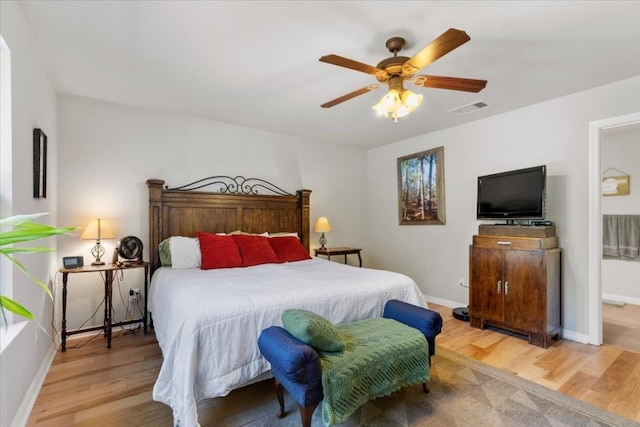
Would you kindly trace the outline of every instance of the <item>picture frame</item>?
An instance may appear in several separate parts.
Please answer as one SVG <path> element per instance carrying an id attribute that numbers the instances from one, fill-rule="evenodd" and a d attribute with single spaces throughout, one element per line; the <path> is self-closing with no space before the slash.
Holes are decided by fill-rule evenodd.
<path id="1" fill-rule="evenodd" d="M 38 199 L 42 198 L 46 198 L 47 194 L 47 135 L 39 128 L 34 128 L 33 133 L 33 197 Z"/>
<path id="2" fill-rule="evenodd" d="M 397 158 L 398 204 L 400 225 L 446 225 L 445 196 L 444 173 L 444 146 Z"/>
<path id="3" fill-rule="evenodd" d="M 630 194 L 630 175 L 620 175 L 618 176 L 610 176 L 602 178 L 602 196 L 606 197 L 617 196 L 622 196 Z"/>

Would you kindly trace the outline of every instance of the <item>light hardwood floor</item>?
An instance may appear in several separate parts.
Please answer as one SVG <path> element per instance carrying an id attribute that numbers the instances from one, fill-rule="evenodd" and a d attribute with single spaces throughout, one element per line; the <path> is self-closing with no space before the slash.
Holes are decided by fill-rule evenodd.
<path id="1" fill-rule="evenodd" d="M 153 334 L 121 335 L 113 338 L 112 349 L 106 349 L 103 338 L 99 337 L 79 348 L 71 348 L 66 352 L 57 354 L 34 407 L 27 425 L 40 427 L 51 426 L 171 426 L 172 420 L 171 409 L 151 399 L 151 391 L 161 364 L 161 353 Z M 503 332 L 470 328 L 468 323 L 454 319 L 449 308 L 430 304 L 431 308 L 439 311 L 444 319 L 443 333 L 437 337 L 437 345 L 447 348 L 528 379 L 544 386 L 640 422 L 640 354 L 607 345 L 598 347 L 562 340 L 545 349 L 531 346 L 523 338 Z M 208 399 L 197 405 L 202 427 L 215 426 L 217 420 L 238 412 L 259 402 L 272 401 L 275 413 L 277 406 L 271 381 L 265 381 L 234 392 L 224 398 Z M 69 346 L 80 344 L 81 340 L 71 340 Z"/>
<path id="2" fill-rule="evenodd" d="M 612 345 L 637 352 L 640 352 L 640 305 L 626 304 L 622 306 L 618 306 L 610 304 L 603 304 L 602 308 L 603 324 L 603 343 Z"/>

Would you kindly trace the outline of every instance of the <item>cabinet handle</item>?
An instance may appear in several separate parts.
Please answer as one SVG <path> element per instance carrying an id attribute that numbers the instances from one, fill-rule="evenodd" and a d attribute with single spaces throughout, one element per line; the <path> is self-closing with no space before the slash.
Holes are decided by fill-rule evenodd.
<path id="1" fill-rule="evenodd" d="M 500 279 L 497 283 L 497 293 L 501 293 L 501 289 L 502 283 Z"/>
<path id="2" fill-rule="evenodd" d="M 506 281 L 504 287 L 505 285 L 505 295 L 508 295 L 509 293 L 509 285 L 508 281 Z"/>
<path id="3" fill-rule="evenodd" d="M 498 241 L 497 244 L 500 245 L 506 246 L 511 245 L 511 241 Z"/>

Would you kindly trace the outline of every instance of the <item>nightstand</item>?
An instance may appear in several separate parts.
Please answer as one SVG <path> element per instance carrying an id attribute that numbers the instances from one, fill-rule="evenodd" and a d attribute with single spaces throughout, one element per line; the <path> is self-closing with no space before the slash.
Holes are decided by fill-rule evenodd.
<path id="1" fill-rule="evenodd" d="M 107 264 L 99 266 L 92 265 L 75 268 L 62 268 L 59 270 L 62 274 L 63 281 L 62 298 L 62 319 L 61 340 L 62 352 L 66 352 L 66 340 L 67 336 L 79 333 L 103 329 L 105 338 L 107 336 L 107 348 L 111 348 L 111 334 L 113 326 L 120 326 L 133 323 L 143 322 L 145 335 L 147 332 L 147 320 L 148 316 L 147 303 L 148 279 L 149 266 L 148 262 L 127 265 Z M 80 273 L 99 273 L 103 277 L 104 283 L 104 322 L 103 326 L 89 327 L 67 332 L 66 326 L 67 292 L 68 274 L 78 274 Z M 136 319 L 124 322 L 112 323 L 112 288 L 114 272 L 135 269 L 144 267 L 144 313 L 142 319 Z"/>
<path id="2" fill-rule="evenodd" d="M 315 256 L 322 255 L 326 256 L 329 261 L 333 255 L 344 255 L 344 263 L 347 264 L 347 256 L 351 254 L 357 254 L 359 261 L 359 267 L 362 267 L 361 250 L 360 248 L 342 247 L 336 247 L 332 248 L 326 248 L 320 249 L 322 248 L 315 249 Z"/>

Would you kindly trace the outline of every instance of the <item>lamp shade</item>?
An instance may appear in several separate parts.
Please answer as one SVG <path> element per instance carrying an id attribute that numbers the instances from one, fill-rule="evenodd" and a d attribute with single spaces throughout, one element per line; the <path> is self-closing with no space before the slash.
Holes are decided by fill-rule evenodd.
<path id="1" fill-rule="evenodd" d="M 108 224 L 106 220 L 99 218 L 92 218 L 91 220 L 84 230 L 79 239 L 94 240 L 107 239 L 111 239 L 115 237 L 115 236 Z"/>
<path id="2" fill-rule="evenodd" d="M 376 112 L 378 116 L 389 117 L 389 114 L 397 124 L 397 118 L 403 118 L 417 109 L 421 104 L 423 99 L 423 95 L 418 95 L 411 91 L 403 89 L 401 83 L 395 86 L 396 88 L 391 89 L 381 98 L 377 104 L 372 107 Z"/>
<path id="3" fill-rule="evenodd" d="M 316 233 L 323 232 L 331 232 L 332 230 L 331 226 L 327 218 L 325 217 L 319 217 L 314 227 L 314 232 L 318 232 Z"/>

